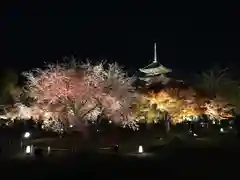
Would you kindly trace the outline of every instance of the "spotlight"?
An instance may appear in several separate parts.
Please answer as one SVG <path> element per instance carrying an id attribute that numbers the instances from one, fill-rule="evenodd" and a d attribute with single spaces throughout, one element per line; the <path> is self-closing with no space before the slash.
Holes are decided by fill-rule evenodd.
<path id="1" fill-rule="evenodd" d="M 30 132 L 25 132 L 24 135 L 25 140 L 26 139 L 30 138 L 31 134 Z"/>

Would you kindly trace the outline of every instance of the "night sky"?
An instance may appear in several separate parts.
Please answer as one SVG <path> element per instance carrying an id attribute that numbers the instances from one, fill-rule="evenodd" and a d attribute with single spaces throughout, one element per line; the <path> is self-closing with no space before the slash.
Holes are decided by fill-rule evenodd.
<path id="1" fill-rule="evenodd" d="M 165 10 L 160 13 L 140 13 L 135 9 L 134 14 L 124 13 L 120 10 L 116 12 L 112 9 L 109 13 L 94 13 L 94 9 L 85 13 L 78 13 L 82 10 L 76 8 L 71 14 L 69 8 L 58 10 L 52 6 L 28 4 L 26 0 L 26 3 L 12 5 L 5 8 L 0 19 L 1 68 L 10 67 L 20 71 L 35 67 L 40 67 L 44 65 L 44 61 L 53 61 L 60 60 L 66 56 L 74 56 L 80 59 L 88 58 L 92 60 L 98 60 L 107 59 L 112 61 L 116 61 L 128 69 L 133 71 L 150 63 L 153 57 L 153 42 L 156 41 L 157 45 L 159 60 L 162 64 L 172 69 L 175 73 L 183 76 L 187 76 L 191 73 L 210 68 L 216 65 L 223 67 L 227 66 L 231 68 L 233 72 L 237 72 L 240 58 L 240 12 L 240 8 L 235 7 L 221 13 L 221 11 L 204 16 L 198 13 L 187 13 L 182 15 L 177 13 L 169 13 Z M 137 7 L 141 9 L 145 9 L 145 4 L 139 3 Z"/>

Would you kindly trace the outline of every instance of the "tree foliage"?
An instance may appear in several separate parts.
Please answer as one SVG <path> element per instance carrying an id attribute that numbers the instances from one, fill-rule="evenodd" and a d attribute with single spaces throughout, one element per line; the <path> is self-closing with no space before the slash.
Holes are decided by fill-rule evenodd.
<path id="1" fill-rule="evenodd" d="M 197 87 L 202 90 L 209 94 L 211 98 L 216 97 L 221 97 L 228 101 L 228 103 L 233 105 L 236 107 L 235 110 L 238 113 L 240 113 L 240 90 L 239 83 L 238 81 L 233 79 L 229 74 L 229 70 L 228 68 L 222 69 L 216 67 L 203 73 L 198 76 Z"/>
<path id="2" fill-rule="evenodd" d="M 212 99 L 197 96 L 195 91 L 192 89 L 182 89 L 184 90 L 173 88 L 168 88 L 156 93 L 151 93 L 147 95 L 142 96 L 143 100 L 139 101 L 138 109 L 136 111 L 136 116 L 139 120 L 144 121 L 148 123 L 158 122 L 160 120 L 165 120 L 166 114 L 170 117 L 172 123 L 175 124 L 180 123 L 184 121 L 191 121 L 198 120 L 201 116 L 205 115 L 211 120 L 219 120 L 231 118 L 233 116 L 231 112 L 234 107 L 229 105 L 227 101 L 219 97 Z"/>
<path id="3" fill-rule="evenodd" d="M 59 118 L 63 124 L 73 124 L 77 126 L 78 121 L 95 121 L 100 115 L 110 119 L 117 124 L 124 126 L 129 126 L 132 128 L 136 128 L 132 114 L 131 106 L 135 98 L 133 83 L 136 79 L 133 77 L 128 77 L 127 75 L 117 63 L 109 64 L 99 63 L 95 65 L 88 62 L 84 64 L 81 64 L 76 62 L 72 62 L 71 65 L 65 64 L 48 65 L 46 69 L 36 69 L 30 72 L 24 73 L 24 75 L 27 79 L 26 88 L 29 94 L 44 111 L 48 111 L 56 115 L 58 120 Z M 51 119 L 57 119 L 55 117 Z"/>
<path id="4" fill-rule="evenodd" d="M 84 63 L 80 63 L 74 60 L 69 63 L 63 63 L 49 64 L 43 69 L 36 69 L 22 73 L 26 79 L 25 87 L 18 89 L 16 77 L 12 75 L 1 81 L 6 83 L 6 88 L 10 94 L 14 97 L 16 102 L 6 116 L 12 119 L 33 119 L 37 121 L 42 120 L 42 124 L 45 129 L 50 129 L 56 131 L 68 130 L 70 126 L 77 130 L 82 131 L 89 121 L 96 121 L 100 118 L 105 120 L 109 120 L 118 125 L 134 129 L 138 129 L 138 122 L 151 123 L 155 123 L 163 120 L 170 119 L 173 124 L 180 123 L 184 121 L 193 121 L 198 119 L 204 115 L 213 120 L 217 120 L 226 119 L 232 117 L 231 111 L 235 108 L 228 103 L 238 106 L 240 94 L 237 82 L 232 80 L 228 75 L 226 70 L 214 70 L 203 73 L 199 76 L 200 80 L 196 89 L 183 87 L 181 88 L 174 88 L 164 87 L 154 92 L 141 92 L 135 90 L 134 83 L 136 78 L 127 75 L 123 69 L 116 63 L 110 63 L 102 62 L 95 64 L 88 62 Z M 211 96 L 199 96 L 198 89 L 205 91 Z"/>
<path id="5" fill-rule="evenodd" d="M 21 93 L 21 89 L 18 85 L 18 77 L 17 73 L 12 70 L 8 69 L 4 70 L 6 71 L 1 72 L 0 79 L 0 104 L 8 104 L 13 103 L 16 99 Z"/>

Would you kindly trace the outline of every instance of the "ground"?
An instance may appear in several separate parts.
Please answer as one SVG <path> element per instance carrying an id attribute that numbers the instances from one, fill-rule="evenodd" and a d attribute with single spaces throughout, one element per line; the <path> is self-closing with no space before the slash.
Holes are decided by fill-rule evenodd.
<path id="1" fill-rule="evenodd" d="M 163 157 L 170 153 L 173 149 L 196 148 L 227 148 L 238 149 L 238 140 L 234 134 L 216 134 L 211 136 L 203 137 L 195 137 L 188 133 L 171 133 L 166 135 L 159 133 L 140 133 L 133 133 L 132 135 L 125 139 L 114 138 L 114 135 L 110 134 L 101 135 L 96 134 L 95 136 L 88 139 L 83 139 L 81 135 L 57 137 L 47 138 L 49 137 L 35 139 L 31 140 L 25 140 L 24 143 L 26 145 L 32 145 L 43 150 L 46 155 L 50 147 L 51 156 L 62 156 L 70 154 L 84 152 L 89 151 L 102 154 L 115 154 L 114 148 L 117 144 L 119 146 L 118 155 L 125 156 L 132 156 L 149 158 L 152 157 Z M 13 157 L 18 158 L 24 159 L 26 156 L 24 147 L 22 150 Z M 143 155 L 138 153 L 138 148 L 140 145 L 143 146 L 144 151 Z"/>
<path id="2" fill-rule="evenodd" d="M 98 179 L 108 177 L 112 179 L 123 177 L 126 178 L 132 175 L 137 178 L 144 177 L 155 178 L 160 175 L 166 177 L 201 177 L 205 178 L 210 176 L 216 178 L 224 174 L 228 176 L 235 177 L 236 173 L 234 169 L 239 161 L 238 155 L 240 151 L 238 147 L 238 139 L 233 134 L 217 135 L 205 137 L 194 137 L 186 133 L 171 133 L 167 135 L 159 133 L 139 133 L 139 132 L 121 140 L 117 140 L 119 147 L 119 153 L 114 152 L 112 148 L 114 144 L 112 140 L 105 140 L 108 136 L 97 135 L 88 140 L 84 140 L 79 136 L 66 136 L 61 138 L 57 137 L 36 139 L 25 142 L 45 149 L 45 153 L 44 157 L 37 158 L 33 156 L 26 155 L 22 148 L 8 165 L 3 163 L 5 168 L 14 172 L 11 176 L 16 176 L 18 170 L 25 177 L 27 172 L 36 173 L 39 178 L 47 174 L 52 174 L 54 177 L 69 178 L 77 176 L 82 177 L 90 177 L 94 176 Z M 141 154 L 137 152 L 139 144 L 143 146 L 145 152 Z M 47 156 L 47 147 L 51 146 L 51 154 Z"/>

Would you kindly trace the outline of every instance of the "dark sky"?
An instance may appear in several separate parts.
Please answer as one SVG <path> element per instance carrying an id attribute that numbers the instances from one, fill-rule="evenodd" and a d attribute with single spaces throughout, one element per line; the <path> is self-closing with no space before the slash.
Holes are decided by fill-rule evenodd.
<path id="1" fill-rule="evenodd" d="M 24 70 L 34 67 L 42 66 L 44 61 L 55 61 L 60 59 L 65 56 L 69 56 L 73 55 L 81 59 L 89 58 L 98 60 L 105 59 L 116 61 L 130 69 L 136 69 L 148 64 L 153 57 L 153 40 L 157 41 L 159 58 L 160 62 L 177 72 L 187 75 L 191 72 L 196 72 L 211 67 L 216 64 L 223 66 L 231 66 L 236 72 L 239 65 L 240 55 L 240 12 L 238 7 L 230 8 L 227 11 L 212 13 L 208 15 L 199 13 L 188 13 L 184 14 L 172 13 L 120 13 L 114 13 L 113 8 L 109 14 L 103 13 L 90 13 L 94 10 L 84 13 L 61 13 L 51 6 L 40 5 L 42 7 L 26 3 L 16 5 L 12 5 L 6 8 L 0 19 L 1 68 L 10 67 L 20 70 Z M 145 4 L 138 3 L 139 8 L 145 9 Z M 39 9 L 48 7 L 44 12 Z"/>

